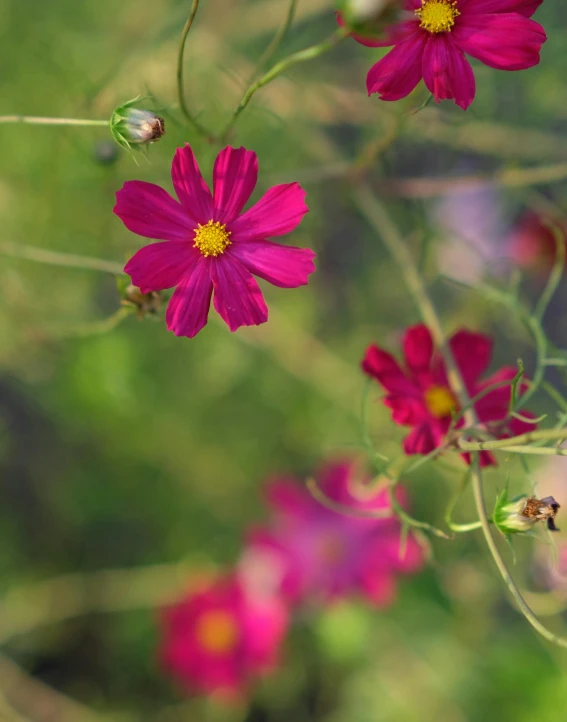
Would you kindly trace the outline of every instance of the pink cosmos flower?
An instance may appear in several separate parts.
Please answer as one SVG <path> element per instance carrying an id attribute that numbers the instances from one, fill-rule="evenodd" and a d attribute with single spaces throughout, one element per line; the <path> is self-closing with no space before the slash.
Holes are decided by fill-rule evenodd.
<path id="1" fill-rule="evenodd" d="M 509 256 L 515 263 L 528 271 L 538 274 L 547 274 L 553 266 L 555 261 L 557 248 L 554 233 L 541 216 L 533 211 L 527 211 L 520 218 L 514 226 L 507 239 L 507 248 Z M 567 251 L 567 227 L 564 220 L 554 219 L 555 223 L 565 234 Z"/>
<path id="2" fill-rule="evenodd" d="M 143 294 L 176 287 L 168 306 L 166 316 L 167 328 L 177 336 L 193 337 L 206 325 L 212 294 L 215 308 L 233 332 L 243 325 L 259 325 L 268 319 L 268 311 L 260 289 L 252 274 L 283 288 L 292 288 L 307 284 L 309 275 L 314 271 L 313 251 L 269 242 L 267 238 L 286 234 L 295 229 L 308 209 L 304 201 L 305 193 L 298 183 L 274 186 L 248 211 L 241 213 L 257 184 L 258 166 L 256 154 L 243 148 L 226 148 L 219 153 L 214 164 L 212 195 L 201 175 L 191 147 L 187 144 L 176 151 L 172 166 L 172 180 L 178 201 L 157 185 L 140 181 L 127 181 L 118 193 L 114 211 L 129 230 L 139 235 L 165 241 L 148 245 L 139 250 L 126 265 L 124 270 Z"/>
<path id="3" fill-rule="evenodd" d="M 379 93 L 382 100 L 398 100 L 408 95 L 422 78 L 437 102 L 443 99 L 453 99 L 463 110 L 469 106 L 475 96 L 475 80 L 472 68 L 464 54 L 472 56 L 492 68 L 504 70 L 523 70 L 538 64 L 541 46 L 547 38 L 542 26 L 530 19 L 542 0 L 404 0 L 404 7 L 412 17 L 388 28 L 383 39 L 375 39 L 365 36 L 353 35 L 354 39 L 369 47 L 395 47 L 370 69 L 367 78 L 368 94 Z"/>
<path id="4" fill-rule="evenodd" d="M 389 496 L 385 489 L 368 493 L 361 499 L 360 490 L 354 497 L 355 468 L 349 460 L 327 464 L 318 475 L 318 486 L 328 498 L 351 509 L 381 512 L 386 516 L 378 518 L 360 518 L 327 508 L 313 498 L 306 487 L 291 479 L 279 479 L 268 485 L 266 494 L 273 516 L 270 526 L 251 531 L 241 566 L 243 575 L 249 575 L 249 569 L 269 569 L 281 592 L 292 602 L 323 602 L 340 598 L 353 593 L 361 594 L 378 606 L 388 605 L 395 600 L 398 574 L 417 572 L 423 561 L 422 549 L 413 536 L 408 537 L 405 552 L 401 554 L 400 523 L 390 512 Z"/>
<path id="5" fill-rule="evenodd" d="M 188 691 L 218 696 L 225 699 L 237 699 L 245 695 L 250 685 L 256 677 L 272 670 L 277 664 L 279 650 L 287 629 L 288 621 L 287 609 L 282 600 L 274 596 L 254 594 L 233 574 L 207 581 L 200 589 L 193 591 L 166 610 L 162 617 L 162 638 L 160 656 L 165 669 Z"/>
<path id="6" fill-rule="evenodd" d="M 435 351 L 430 331 L 422 324 L 407 328 L 403 341 L 405 367 L 401 367 L 392 355 L 375 345 L 369 347 L 362 362 L 362 370 L 377 381 L 385 390 L 384 404 L 391 409 L 393 422 L 413 428 L 404 441 L 405 454 L 427 454 L 445 443 L 454 413 L 459 411 L 458 403 L 449 387 L 445 365 L 439 353 Z M 515 367 L 504 367 L 484 380 L 480 378 L 488 368 L 492 353 L 492 340 L 488 336 L 462 329 L 456 332 L 449 340 L 449 345 L 470 397 L 474 397 L 493 384 L 512 381 L 516 373 Z M 535 425 L 509 416 L 510 386 L 506 384 L 487 393 L 473 405 L 484 430 L 496 438 L 504 438 L 533 430 Z M 495 458 L 488 452 L 481 452 L 482 465 L 496 464 Z M 526 384 L 518 384 L 518 395 L 526 391 Z M 462 418 L 454 428 L 462 428 L 465 422 Z M 522 410 L 522 416 L 533 418 L 530 413 Z"/>

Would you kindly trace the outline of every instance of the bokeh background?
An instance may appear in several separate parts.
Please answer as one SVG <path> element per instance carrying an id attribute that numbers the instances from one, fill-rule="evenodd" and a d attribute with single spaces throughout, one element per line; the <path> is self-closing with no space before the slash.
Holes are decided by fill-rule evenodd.
<path id="1" fill-rule="evenodd" d="M 360 447 L 361 355 L 371 341 L 397 350 L 404 327 L 420 320 L 377 235 L 353 205 L 348 167 L 373 140 L 384 145 L 368 170 L 369 181 L 413 244 L 448 331 L 463 325 L 495 335 L 495 365 L 534 361 L 531 340 L 509 311 L 490 302 L 473 287 L 488 275 L 497 284 L 519 279 L 510 266 L 510 236 L 526 209 L 552 209 L 560 221 L 566 193 L 567 163 L 566 15 L 561 4 L 546 0 L 535 17 L 549 32 L 540 67 L 521 73 L 497 72 L 474 62 L 478 96 L 466 114 L 449 103 L 416 110 L 427 97 L 423 86 L 404 103 L 388 104 L 365 97 L 365 73 L 378 54 L 348 41 L 314 62 L 294 69 L 257 94 L 237 125 L 232 142 L 256 149 L 260 163 L 259 193 L 275 183 L 298 179 L 307 190 L 310 213 L 293 237 L 294 245 L 311 247 L 318 253 L 317 272 L 308 286 L 291 292 L 263 285 L 270 309 L 269 324 L 232 334 L 213 318 L 195 340 L 177 339 L 165 330 L 163 318 L 122 318 L 115 276 L 48 263 L 42 250 L 78 254 L 121 263 L 141 245 L 112 214 L 115 193 L 126 179 L 142 179 L 170 187 L 169 166 L 175 147 L 191 141 L 207 178 L 216 152 L 186 127 L 175 103 L 175 63 L 179 36 L 188 11 L 188 1 L 0 0 L 0 113 L 105 119 L 123 101 L 144 93 L 165 118 L 167 134 L 139 164 L 113 144 L 104 128 L 0 126 L 0 690 L 9 704 L 0 718 L 33 722 L 99 720 L 298 722 L 479 722 L 487 719 L 558 720 L 567 701 L 567 655 L 539 640 L 509 604 L 479 533 L 432 543 L 432 559 L 423 573 L 402 582 L 396 605 L 382 612 L 355 599 L 298 620 L 286 642 L 281 670 L 258 687 L 248 708 L 224 709 L 197 699 L 184 699 L 155 662 L 157 607 L 176 596 L 196 569 L 230 566 L 239 556 L 246 527 L 263 519 L 262 487 L 267 476 L 286 471 L 304 479 L 322 459 Z M 259 57 L 286 14 L 283 0 L 204 0 L 186 50 L 187 99 L 203 123 L 217 130 L 226 121 Z M 441 527 L 445 502 L 461 477 L 443 462 L 424 466 L 407 481 L 414 515 Z M 555 614 L 549 624 L 561 630 L 562 595 L 547 593 L 540 569 L 552 552 L 531 539 L 520 539 L 515 572 L 539 612 Z M 333 5 L 326 0 L 304 0 L 280 56 L 323 38 L 334 29 Z M 551 470 L 531 462 L 528 475 L 516 460 L 487 475 L 488 494 L 503 486 L 506 468 L 516 491 L 527 491 L 532 477 L 564 504 L 565 465 L 560 459 Z M 376 448 L 395 457 L 403 434 L 380 404 L 371 403 L 369 424 Z M 546 330 L 559 348 L 567 344 L 566 288 L 561 287 L 545 318 Z M 528 302 L 542 289 L 539 265 L 529 262 L 519 285 Z M 473 507 L 466 496 L 458 516 L 472 519 Z M 542 398 L 532 406 L 537 413 L 553 412 Z M 534 177 L 518 176 L 515 171 L 535 167 Z"/>

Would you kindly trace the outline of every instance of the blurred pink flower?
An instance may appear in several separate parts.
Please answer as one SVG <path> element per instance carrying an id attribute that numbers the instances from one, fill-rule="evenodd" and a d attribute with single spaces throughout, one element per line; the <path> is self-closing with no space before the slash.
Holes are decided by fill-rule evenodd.
<path id="1" fill-rule="evenodd" d="M 556 255 L 556 244 L 555 237 L 549 225 L 545 224 L 543 218 L 533 211 L 526 211 L 515 224 L 508 237 L 507 244 L 508 255 L 519 266 L 529 271 L 541 274 L 545 274 L 550 271 L 554 263 Z M 563 222 L 556 220 L 557 227 L 565 234 L 567 233 L 567 225 Z"/>
<path id="2" fill-rule="evenodd" d="M 327 508 L 313 498 L 307 488 L 288 478 L 276 480 L 268 485 L 266 494 L 268 504 L 272 511 L 272 520 L 269 526 L 252 530 L 241 566 L 246 575 L 249 568 L 270 569 L 273 583 L 278 584 L 282 593 L 292 602 L 324 602 L 355 593 L 361 594 L 378 606 L 388 605 L 395 600 L 398 575 L 416 572 L 423 563 L 422 549 L 412 535 L 408 537 L 405 553 L 401 555 L 401 527 L 398 519 L 389 514 L 390 505 L 388 491 L 374 491 L 363 500 L 354 496 L 352 486 L 356 471 L 352 462 L 344 461 L 325 465 L 318 476 L 318 486 L 330 500 L 354 510 L 387 512 L 384 518 L 360 518 Z"/>
<path id="3" fill-rule="evenodd" d="M 368 37 L 352 36 L 366 46 L 379 47 L 395 46 L 390 52 L 370 69 L 367 78 L 368 94 L 379 93 L 382 100 L 394 101 L 405 97 L 413 90 L 422 78 L 437 102 L 443 99 L 453 99 L 463 110 L 469 106 L 475 96 L 475 80 L 472 68 L 465 53 L 493 68 L 504 70 L 523 70 L 538 64 L 540 49 L 546 38 L 545 30 L 531 18 L 542 0 L 420 0 L 405 0 L 405 8 L 412 17 L 387 29 L 385 38 L 372 40 Z"/>
<path id="4" fill-rule="evenodd" d="M 424 325 L 420 324 L 406 329 L 403 341 L 405 368 L 401 367 L 392 355 L 375 345 L 369 347 L 362 362 L 362 370 L 377 381 L 387 391 L 383 403 L 392 410 L 392 419 L 396 424 L 414 427 L 404 441 L 405 454 L 427 454 L 445 443 L 454 413 L 459 410 L 457 401 L 449 387 L 445 365 L 439 353 L 435 351 L 430 331 Z M 489 366 L 492 353 L 492 340 L 488 336 L 462 329 L 449 338 L 449 345 L 471 398 L 493 384 L 512 380 L 516 374 L 515 367 L 504 367 L 484 380 L 479 380 Z M 476 412 L 485 429 L 497 439 L 535 429 L 534 425 L 509 416 L 510 386 L 505 385 L 489 392 L 474 404 Z M 488 465 L 497 463 L 490 452 L 481 452 L 481 464 Z M 454 428 L 463 428 L 464 420 L 460 419 Z M 526 390 L 518 385 L 518 394 Z M 521 411 L 524 416 L 531 416 L 527 411 Z"/>
<path id="5" fill-rule="evenodd" d="M 114 212 L 130 231 L 142 236 L 166 241 L 145 246 L 132 257 L 124 269 L 143 294 L 176 287 L 168 306 L 166 316 L 167 328 L 177 336 L 194 337 L 207 323 L 210 301 L 214 290 L 214 306 L 232 332 L 244 325 L 259 325 L 268 319 L 268 311 L 260 289 L 252 274 L 282 288 L 294 288 L 308 283 L 308 277 L 315 269 L 313 251 L 269 242 L 267 238 L 286 234 L 295 229 L 308 209 L 304 201 L 305 193 L 297 182 L 273 187 L 252 207 L 241 213 L 257 184 L 258 166 L 256 154 L 243 148 L 226 148 L 219 153 L 213 167 L 213 195 L 202 177 L 191 147 L 187 144 L 176 151 L 172 166 L 172 180 L 179 202 L 157 185 L 141 181 L 127 181 L 117 195 Z"/>
<path id="6" fill-rule="evenodd" d="M 255 678 L 273 669 L 277 663 L 279 650 L 288 626 L 287 607 L 275 596 L 253 594 L 235 575 L 227 575 L 208 582 L 196 591 L 192 591 L 162 614 L 162 636 L 160 656 L 164 667 L 187 691 L 217 696 L 229 700 L 236 700 L 245 695 Z"/>

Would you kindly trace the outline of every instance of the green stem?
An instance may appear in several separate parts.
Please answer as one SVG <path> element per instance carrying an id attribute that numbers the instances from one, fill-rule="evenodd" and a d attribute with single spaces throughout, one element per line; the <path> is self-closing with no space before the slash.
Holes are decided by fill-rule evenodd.
<path id="1" fill-rule="evenodd" d="M 251 84 L 246 91 L 220 136 L 221 142 L 226 142 L 231 131 L 238 118 L 247 106 L 255 93 L 289 68 L 299 63 L 313 59 L 332 49 L 347 37 L 343 29 L 339 29 L 332 34 L 328 39 L 320 43 L 288 56 L 276 64 L 262 76 Z"/>
<path id="2" fill-rule="evenodd" d="M 438 315 L 430 299 L 411 255 L 397 229 L 383 206 L 375 199 L 367 186 L 360 185 L 354 197 L 357 205 L 382 238 L 397 264 L 420 312 L 423 320 L 429 328 L 436 344 L 446 364 L 448 381 L 462 408 L 470 405 L 470 399 L 459 370 L 444 335 Z M 476 508 L 488 548 L 503 579 L 521 611 L 532 626 L 547 640 L 559 646 L 567 648 L 567 638 L 559 637 L 542 625 L 525 601 L 509 572 L 491 533 L 490 523 L 486 510 L 479 457 L 479 453 L 472 453 L 471 477 Z M 478 426 L 478 419 L 474 407 L 470 407 L 465 418 L 468 426 Z"/>
<path id="3" fill-rule="evenodd" d="M 269 62 L 275 54 L 291 28 L 295 14 L 298 0 L 291 0 L 288 9 L 284 22 L 278 30 L 270 43 L 258 61 L 254 70 L 250 78 L 249 85 L 253 82 L 261 71 Z"/>
<path id="4" fill-rule="evenodd" d="M 567 429 L 546 429 L 544 430 L 536 430 L 505 439 L 493 440 L 477 442 L 469 442 L 459 439 L 458 446 L 458 451 L 475 451 L 499 449 L 503 449 L 514 445 L 514 447 L 539 441 L 544 441 L 563 440 L 567 439 Z"/>
<path id="5" fill-rule="evenodd" d="M 123 266 L 118 263 L 101 259 L 78 255 L 52 251 L 25 245 L 5 242 L 0 244 L 0 254 L 6 255 L 51 265 L 80 269 L 98 271 L 118 275 L 123 274 Z"/>
<path id="6" fill-rule="evenodd" d="M 12 123 L 35 124 L 47 125 L 66 126 L 105 126 L 109 127 L 109 120 L 76 119 L 72 118 L 57 118 L 17 115 L 6 115 L 0 117 L 0 123 Z"/>
<path id="7" fill-rule="evenodd" d="M 184 60 L 184 56 L 186 41 L 199 7 L 200 0 L 193 0 L 190 12 L 187 20 L 182 31 L 178 50 L 176 75 L 177 81 L 177 92 L 180 109 L 187 120 L 199 134 L 205 138 L 210 142 L 215 142 L 216 139 L 210 134 L 204 126 L 200 124 L 190 111 L 186 103 L 184 92 L 184 80 L 183 76 Z"/>

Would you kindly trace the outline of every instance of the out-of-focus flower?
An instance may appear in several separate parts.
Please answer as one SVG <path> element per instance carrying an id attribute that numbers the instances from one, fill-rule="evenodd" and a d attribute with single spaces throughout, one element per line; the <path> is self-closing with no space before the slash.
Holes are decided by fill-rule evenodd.
<path id="1" fill-rule="evenodd" d="M 375 345 L 369 347 L 362 362 L 362 370 L 377 381 L 385 390 L 384 404 L 392 410 L 393 422 L 413 428 L 404 441 L 405 454 L 426 454 L 445 444 L 453 416 L 459 412 L 458 402 L 449 386 L 445 365 L 440 355 L 434 348 L 430 332 L 423 324 L 407 328 L 403 341 L 405 368 L 401 367 L 392 355 Z M 489 365 L 492 353 L 492 340 L 488 336 L 462 329 L 456 332 L 449 340 L 449 346 L 471 399 L 494 384 L 512 380 L 516 374 L 515 367 L 504 367 L 486 379 L 481 380 Z M 504 438 L 533 430 L 535 425 L 509 416 L 510 386 L 505 385 L 487 393 L 474 403 L 474 407 L 483 429 L 496 438 Z M 496 463 L 493 454 L 481 451 L 481 464 L 487 465 Z M 455 429 L 463 428 L 464 420 L 460 419 L 455 425 Z M 525 392 L 525 385 L 518 384 L 517 394 Z M 523 415 L 532 418 L 528 412 L 522 411 Z"/>
<path id="2" fill-rule="evenodd" d="M 162 636 L 160 656 L 165 669 L 189 692 L 218 696 L 225 699 L 236 699 L 244 696 L 255 679 L 272 670 L 277 664 L 279 651 L 288 626 L 288 611 L 282 600 L 275 596 L 254 594 L 233 574 L 209 581 L 199 589 L 190 593 L 166 610 L 162 616 Z"/>
<path id="3" fill-rule="evenodd" d="M 167 242 L 146 245 L 136 253 L 124 269 L 143 293 L 176 287 L 166 311 L 167 328 L 179 336 L 193 337 L 205 326 L 214 289 L 214 306 L 232 332 L 244 325 L 259 325 L 267 320 L 268 312 L 262 293 L 252 274 L 282 288 L 294 288 L 308 283 L 308 277 L 315 269 L 313 251 L 269 242 L 266 238 L 284 235 L 295 229 L 308 209 L 304 201 L 305 193 L 298 183 L 274 186 L 248 211 L 241 213 L 256 185 L 258 171 L 257 154 L 242 148 L 225 148 L 218 154 L 213 171 L 213 195 L 202 178 L 192 150 L 188 144 L 176 151 L 172 167 L 172 180 L 179 202 L 157 185 L 140 181 L 127 181 L 118 193 L 114 212 L 133 233 Z"/>
<path id="4" fill-rule="evenodd" d="M 349 516 L 346 512 L 331 510 L 314 499 L 306 488 L 292 479 L 275 480 L 266 487 L 267 502 L 272 511 L 271 525 L 251 531 L 240 569 L 246 574 L 249 568 L 271 569 L 273 583 L 277 583 L 289 601 L 319 603 L 359 593 L 380 607 L 394 601 L 398 575 L 416 572 L 423 563 L 423 553 L 415 538 L 409 535 L 404 551 L 400 538 L 401 528 L 399 521 L 391 514 L 388 490 L 365 492 L 363 500 L 359 492 L 355 497 L 356 469 L 350 461 L 326 464 L 316 478 L 320 490 L 330 501 L 355 511 L 373 511 L 381 518 L 365 518 Z"/>
<path id="5" fill-rule="evenodd" d="M 504 534 L 518 533 L 530 531 L 537 522 L 545 520 L 550 531 L 557 531 L 554 520 L 560 507 L 554 498 L 550 496 L 540 499 L 523 495 L 509 501 L 506 489 L 498 499 L 492 519 L 497 528 Z"/>
<path id="6" fill-rule="evenodd" d="M 387 27 L 397 23 L 403 19 L 403 0 L 345 0 L 340 4 L 340 9 L 337 13 L 337 19 L 340 25 L 348 29 L 350 37 L 354 37 L 359 43 L 372 47 L 377 39 L 381 39 Z"/>
<path id="7" fill-rule="evenodd" d="M 506 267 L 504 240 L 504 224 L 497 187 L 484 185 L 476 188 L 455 188 L 449 191 L 432 206 L 432 220 L 441 238 L 436 254 L 439 270 L 446 276 L 471 285 L 479 283 L 488 273 L 495 274 Z"/>
<path id="8" fill-rule="evenodd" d="M 469 106 L 475 96 L 475 80 L 472 68 L 465 53 L 493 68 L 504 70 L 523 70 L 538 64 L 541 46 L 547 38 L 542 26 L 530 19 L 542 0 L 420 0 L 405 0 L 405 8 L 410 18 L 388 28 L 384 39 L 361 38 L 364 45 L 378 47 L 394 46 L 390 52 L 370 69 L 367 78 L 368 94 L 379 93 L 382 100 L 394 101 L 407 96 L 423 78 L 427 87 L 438 102 L 443 99 L 453 99 L 463 110 Z"/>
<path id="9" fill-rule="evenodd" d="M 509 234 L 507 241 L 507 251 L 510 258 L 519 266 L 529 271 L 537 273 L 547 273 L 553 265 L 557 254 L 557 245 L 554 233 L 551 226 L 537 213 L 533 211 L 526 211 L 516 223 Z M 557 229 L 564 234 L 566 248 L 567 246 L 567 223 L 556 221 Z"/>
<path id="10" fill-rule="evenodd" d="M 164 120 L 151 111 L 132 107 L 140 98 L 136 98 L 125 103 L 114 110 L 110 122 L 110 130 L 115 141 L 124 148 L 128 150 L 133 146 L 140 146 L 157 141 L 165 134 L 165 127 Z"/>

